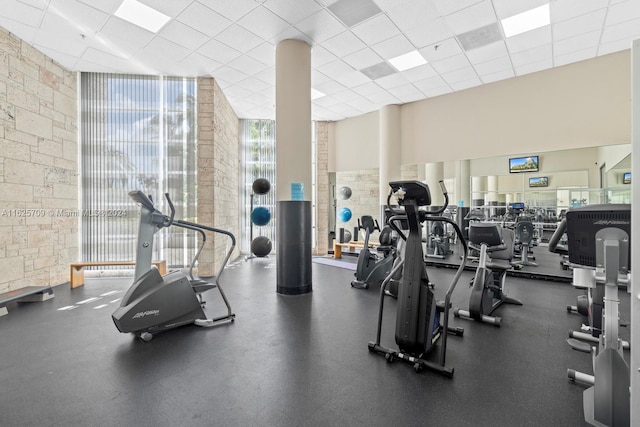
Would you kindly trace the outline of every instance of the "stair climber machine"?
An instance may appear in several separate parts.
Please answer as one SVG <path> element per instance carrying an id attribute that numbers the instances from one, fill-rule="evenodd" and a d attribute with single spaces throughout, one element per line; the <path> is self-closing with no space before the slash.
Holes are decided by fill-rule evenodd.
<path id="1" fill-rule="evenodd" d="M 446 365 L 446 346 L 448 333 L 463 336 L 463 328 L 452 328 L 448 327 L 451 296 L 464 269 L 468 246 L 458 225 L 450 219 L 440 216 L 448 204 L 447 190 L 441 180 L 440 185 L 445 198 L 444 206 L 438 211 L 429 212 L 418 208 L 430 205 L 431 199 L 428 186 L 418 181 L 398 181 L 389 183 L 391 188 L 387 201 L 387 209 L 394 211 L 390 204 L 391 197 L 395 196 L 403 210 L 396 210 L 389 220 L 389 224 L 405 242 L 404 257 L 393 268 L 381 285 L 380 292 L 378 321 L 376 341 L 368 344 L 369 351 L 384 356 L 389 363 L 397 359 L 413 364 L 417 373 L 424 368 L 431 369 L 449 378 L 453 377 L 454 369 Z M 437 302 L 425 268 L 422 240 L 422 222 L 442 221 L 452 225 L 464 248 L 464 258 L 446 292 L 444 301 Z M 385 292 L 391 281 L 402 270 L 398 286 L 395 337 L 399 349 L 389 349 L 380 344 L 383 319 Z M 439 353 L 436 361 L 426 359 L 441 338 Z M 396 223 L 407 222 L 409 231 L 406 235 Z"/>
<path id="2" fill-rule="evenodd" d="M 478 266 L 471 282 L 472 289 L 469 301 L 469 310 L 454 308 L 454 316 L 492 324 L 499 327 L 501 323 L 501 317 L 491 315 L 496 309 L 504 303 L 523 305 L 520 301 L 505 295 L 505 285 L 508 270 L 512 269 L 510 261 L 513 256 L 514 231 L 510 229 L 501 227 L 497 224 L 481 223 L 470 223 L 468 232 L 470 248 L 479 252 Z"/>
<path id="3" fill-rule="evenodd" d="M 123 333 L 132 333 L 146 341 L 150 341 L 156 333 L 185 325 L 192 324 L 203 327 L 210 327 L 226 321 L 235 321 L 235 316 L 220 284 L 220 277 L 236 245 L 235 235 L 227 231 L 190 222 L 174 219 L 175 208 L 168 194 L 164 195 L 172 214 L 168 216 L 156 209 L 152 200 L 140 191 L 133 191 L 128 194 L 141 208 L 136 254 L 136 263 L 133 283 L 124 296 L 119 307 L 111 316 L 118 330 Z M 179 271 L 174 271 L 162 276 L 151 264 L 152 259 L 154 234 L 160 229 L 175 226 L 195 231 L 200 234 L 202 242 L 192 262 L 188 276 Z M 213 283 L 194 276 L 193 269 L 206 241 L 205 231 L 227 235 L 231 240 L 231 245 L 216 277 Z M 203 309 L 205 304 L 201 294 L 214 288 L 218 289 L 227 309 L 227 314 L 213 318 L 207 318 Z"/>
<path id="4" fill-rule="evenodd" d="M 563 253 L 566 249 L 574 274 L 574 286 L 587 288 L 587 298 L 579 298 L 578 306 L 581 313 L 587 313 L 590 333 L 573 332 L 568 342 L 573 349 L 590 353 L 593 361 L 593 375 L 568 369 L 569 380 L 590 386 L 583 393 L 583 410 L 586 423 L 595 426 L 630 426 L 630 370 L 623 356 L 623 349 L 629 345 L 619 338 L 619 307 L 618 288 L 625 285 L 630 292 L 631 207 L 627 204 L 610 204 L 577 207 L 569 209 L 549 243 L 549 251 Z M 557 244 L 566 229 L 568 248 L 562 248 Z M 596 341 L 598 346 L 591 346 Z"/>
<path id="5" fill-rule="evenodd" d="M 393 244 L 391 228 L 386 224 L 381 230 L 376 219 L 371 216 L 365 215 L 358 219 L 358 228 L 365 231 L 364 245 L 358 256 L 357 268 L 354 274 L 355 278 L 350 285 L 355 288 L 366 289 L 371 285 L 381 283 L 391 270 L 396 257 L 396 249 Z M 380 231 L 379 240 L 380 245 L 376 247 L 376 254 L 369 247 L 369 243 L 370 235 L 375 231 Z"/>

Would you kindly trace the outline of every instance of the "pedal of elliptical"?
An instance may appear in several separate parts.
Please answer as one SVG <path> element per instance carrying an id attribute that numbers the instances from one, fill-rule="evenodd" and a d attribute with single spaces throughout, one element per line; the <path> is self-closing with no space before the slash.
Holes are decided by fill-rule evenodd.
<path id="1" fill-rule="evenodd" d="M 571 348 L 577 351 L 588 353 L 592 353 L 592 346 L 588 343 L 572 338 L 568 339 L 567 338 L 567 342 L 571 347 Z"/>

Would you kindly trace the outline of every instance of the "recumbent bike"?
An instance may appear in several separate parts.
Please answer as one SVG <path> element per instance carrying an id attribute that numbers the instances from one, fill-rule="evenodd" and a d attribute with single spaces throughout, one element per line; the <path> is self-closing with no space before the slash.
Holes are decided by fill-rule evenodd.
<path id="1" fill-rule="evenodd" d="M 390 272 L 394 263 L 396 256 L 396 249 L 393 245 L 392 232 L 391 228 L 387 225 L 380 229 L 377 220 L 374 220 L 372 216 L 366 215 L 358 219 L 358 228 L 365 231 L 364 246 L 358 255 L 358 260 L 355 274 L 355 279 L 351 282 L 351 286 L 355 288 L 366 289 L 371 285 L 381 283 Z M 382 256 L 373 253 L 369 246 L 370 235 L 375 231 L 380 231 L 379 238 L 380 245 L 376 247 L 376 252 Z"/>

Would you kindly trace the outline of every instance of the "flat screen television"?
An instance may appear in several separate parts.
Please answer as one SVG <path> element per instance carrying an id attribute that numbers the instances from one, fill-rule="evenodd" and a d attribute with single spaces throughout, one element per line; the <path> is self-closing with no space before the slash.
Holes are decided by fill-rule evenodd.
<path id="1" fill-rule="evenodd" d="M 630 184 L 631 182 L 631 173 L 629 172 L 625 172 L 623 176 L 623 184 Z"/>
<path id="2" fill-rule="evenodd" d="M 512 173 L 535 172 L 539 171 L 539 156 L 526 156 L 528 157 L 509 158 L 509 172 Z"/>
<path id="3" fill-rule="evenodd" d="M 515 210 L 524 210 L 525 206 L 524 202 L 514 202 L 511 204 L 511 208 Z"/>
<path id="4" fill-rule="evenodd" d="M 529 187 L 546 187 L 550 184 L 549 183 L 548 177 L 531 177 L 533 178 L 529 178 Z"/>

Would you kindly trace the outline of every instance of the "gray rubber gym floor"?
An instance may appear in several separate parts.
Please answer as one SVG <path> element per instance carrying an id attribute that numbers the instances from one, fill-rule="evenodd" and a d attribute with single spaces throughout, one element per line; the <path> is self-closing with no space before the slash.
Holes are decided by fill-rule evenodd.
<path id="1" fill-rule="evenodd" d="M 580 327 L 581 317 L 565 312 L 581 292 L 566 283 L 509 278 L 507 293 L 523 301 L 523 306 L 503 306 L 498 310 L 503 319 L 502 328 L 453 318 L 451 324 L 464 327 L 464 337 L 449 337 L 447 363 L 456 369 L 452 380 L 427 370 L 417 374 L 410 365 L 401 362 L 387 363 L 384 358 L 369 352 L 366 343 L 375 339 L 379 287 L 362 290 L 350 288 L 353 271 L 313 263 L 313 292 L 302 296 L 277 295 L 274 258 L 234 262 L 226 272 L 222 283 L 237 316 L 236 322 L 209 329 L 188 326 L 158 335 L 148 344 L 129 335 L 117 333 L 110 316 L 131 279 L 87 279 L 86 286 L 72 290 L 66 285 L 55 287 L 55 298 L 42 303 L 10 304 L 8 315 L 0 318 L 0 425 L 5 426 L 321 426 L 395 425 L 412 426 L 581 426 L 583 388 L 567 381 L 567 367 L 590 372 L 590 355 L 571 350 L 565 341 L 569 329 Z M 428 269 L 438 297 L 443 295 L 454 270 L 443 268 Z M 394 347 L 395 301 L 388 298 L 383 344 Z M 471 273 L 466 271 L 454 295 L 454 306 L 467 306 Z M 208 314 L 223 310 L 216 291 L 208 291 Z M 629 316 L 629 297 L 622 291 L 622 316 Z M 620 334 L 628 340 L 627 327 Z"/>

